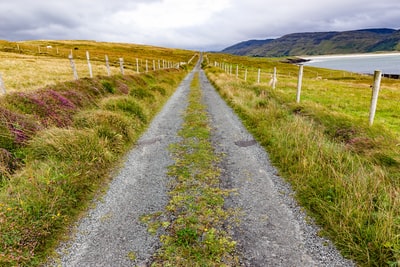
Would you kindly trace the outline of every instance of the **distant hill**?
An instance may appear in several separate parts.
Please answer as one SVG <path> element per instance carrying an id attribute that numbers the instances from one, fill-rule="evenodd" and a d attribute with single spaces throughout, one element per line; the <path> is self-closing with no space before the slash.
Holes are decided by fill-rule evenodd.
<path id="1" fill-rule="evenodd" d="M 270 57 L 309 55 L 338 54 L 363 53 L 382 51 L 395 51 L 400 50 L 400 31 L 398 30 L 383 28 L 377 29 L 364 29 L 351 31 L 335 32 L 309 32 L 288 34 L 276 39 L 254 40 L 244 41 L 224 49 L 222 52 L 231 54 L 251 56 Z"/>

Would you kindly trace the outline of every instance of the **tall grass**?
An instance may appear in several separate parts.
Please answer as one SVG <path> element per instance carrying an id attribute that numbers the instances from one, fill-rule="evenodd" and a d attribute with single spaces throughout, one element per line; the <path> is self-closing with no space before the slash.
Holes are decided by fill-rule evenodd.
<path id="1" fill-rule="evenodd" d="M 281 86 L 274 91 L 265 84 L 245 83 L 214 68 L 207 68 L 207 73 L 222 95 L 241 117 L 249 129 L 269 153 L 274 164 L 279 170 L 280 174 L 290 182 L 295 190 L 297 198 L 302 205 L 323 229 L 322 234 L 330 237 L 340 249 L 344 255 L 357 261 L 360 266 L 399 266 L 400 259 L 400 168 L 398 132 L 395 127 L 385 125 L 379 122 L 372 128 L 362 121 L 359 102 L 352 101 L 352 106 L 348 103 L 346 108 L 334 108 L 332 102 L 338 102 L 349 95 L 345 92 L 355 93 L 357 85 L 364 84 L 364 78 L 354 83 L 338 79 L 333 82 L 331 80 L 321 81 L 306 76 L 304 88 L 305 99 L 299 104 L 294 104 L 296 80 L 278 76 Z M 332 99 L 326 96 L 325 91 L 333 91 Z M 396 118 L 390 118 L 389 120 L 394 122 Z M 287 85 L 294 85 L 293 89 Z"/>
<path id="2" fill-rule="evenodd" d="M 0 135 L 0 266 L 36 266 L 42 263 L 49 251 L 54 247 L 61 235 L 85 208 L 89 200 L 97 195 L 109 178 L 111 170 L 118 166 L 121 157 L 134 143 L 152 118 L 172 93 L 186 73 L 184 70 L 176 70 L 157 71 L 144 75 L 99 77 L 58 84 L 34 91 L 10 93 L 0 99 L 0 129 L 4 130 Z M 153 97 L 136 98 L 132 92 L 140 88 Z"/>

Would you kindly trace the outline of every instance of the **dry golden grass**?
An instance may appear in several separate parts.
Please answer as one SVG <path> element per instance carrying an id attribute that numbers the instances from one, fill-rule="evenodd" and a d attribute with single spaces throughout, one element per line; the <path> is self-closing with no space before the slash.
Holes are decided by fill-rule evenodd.
<path id="1" fill-rule="evenodd" d="M 3 79 L 7 92 L 16 91 L 22 91 L 33 90 L 43 86 L 71 80 L 74 78 L 70 62 L 68 58 L 63 59 L 47 56 L 38 56 L 4 52 L 0 52 L 0 73 Z M 85 60 L 74 59 L 79 78 L 89 77 L 89 71 L 87 61 Z M 92 71 L 94 76 L 99 75 L 107 75 L 107 70 L 104 62 L 95 61 L 91 61 Z M 120 74 L 120 68 L 118 67 L 110 66 L 111 75 Z M 131 69 L 125 69 L 124 74 L 131 74 L 136 73 Z"/>
<path id="2" fill-rule="evenodd" d="M 123 58 L 124 62 L 124 74 L 129 75 L 137 72 L 137 62 L 139 67 L 139 72 L 150 71 L 168 66 L 167 61 L 171 67 L 172 63 L 186 62 L 196 53 L 193 51 L 158 47 L 142 45 L 117 43 L 110 43 L 80 40 L 78 41 L 53 41 L 47 40 L 15 42 L 0 41 L 0 74 L 2 77 L 7 91 L 24 91 L 36 89 L 51 84 L 68 81 L 74 79 L 73 73 L 68 56 L 71 52 L 73 55 L 79 78 L 90 77 L 86 54 L 87 50 L 90 54 L 90 61 L 92 68 L 93 75 L 107 75 L 105 56 L 108 55 L 111 75 L 121 74 L 119 62 L 119 58 Z"/>

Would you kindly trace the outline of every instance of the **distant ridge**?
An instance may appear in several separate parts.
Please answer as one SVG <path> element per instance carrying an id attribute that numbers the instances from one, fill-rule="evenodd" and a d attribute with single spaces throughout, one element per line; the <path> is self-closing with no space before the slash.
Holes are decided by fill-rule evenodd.
<path id="1" fill-rule="evenodd" d="M 400 30 L 384 28 L 377 28 L 375 29 L 364 29 L 338 32 L 334 31 L 328 32 L 309 32 L 288 34 L 276 39 L 254 40 L 244 41 L 226 48 L 221 52 L 238 55 L 265 57 L 276 57 L 289 56 L 312 55 L 335 54 L 365 53 L 383 51 L 396 51 L 400 50 Z"/>

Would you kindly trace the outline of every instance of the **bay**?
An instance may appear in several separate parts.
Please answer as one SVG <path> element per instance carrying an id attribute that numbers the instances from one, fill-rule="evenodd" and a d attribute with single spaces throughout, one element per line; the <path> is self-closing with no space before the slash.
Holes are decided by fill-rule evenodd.
<path id="1" fill-rule="evenodd" d="M 376 70 L 381 70 L 383 74 L 400 74 L 400 53 L 389 53 L 385 54 L 360 54 L 338 55 L 309 56 L 302 57 L 302 58 L 310 60 L 302 65 L 311 66 L 339 70 L 343 70 L 353 72 L 365 74 L 372 74 Z"/>

